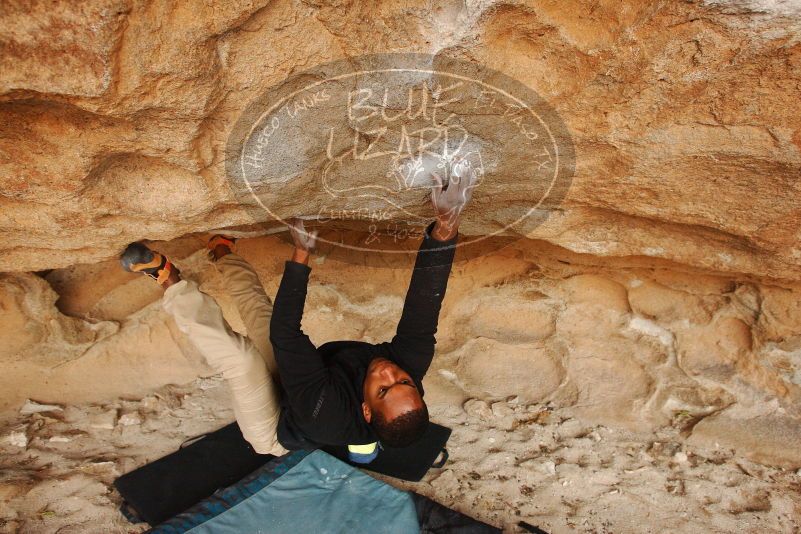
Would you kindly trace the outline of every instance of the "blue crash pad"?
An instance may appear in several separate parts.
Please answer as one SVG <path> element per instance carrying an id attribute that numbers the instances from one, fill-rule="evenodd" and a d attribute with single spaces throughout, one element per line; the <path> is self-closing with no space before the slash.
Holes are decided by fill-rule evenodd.
<path id="1" fill-rule="evenodd" d="M 157 534 L 191 533 L 196 534 L 237 534 L 246 533 L 283 534 L 335 532 L 348 533 L 416 533 L 420 531 L 414 504 L 410 494 L 394 488 L 318 450 L 313 452 L 297 451 L 272 460 L 235 485 L 219 491 L 189 510 L 150 530 Z"/>

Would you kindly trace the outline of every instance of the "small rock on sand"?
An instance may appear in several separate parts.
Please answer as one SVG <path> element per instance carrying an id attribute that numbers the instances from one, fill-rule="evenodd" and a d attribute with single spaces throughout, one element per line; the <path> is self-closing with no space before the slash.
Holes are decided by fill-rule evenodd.
<path id="1" fill-rule="evenodd" d="M 456 476 L 452 470 L 449 469 L 444 471 L 441 475 L 431 482 L 431 486 L 440 491 L 447 492 L 452 494 L 460 490 L 460 485 Z"/>
<path id="2" fill-rule="evenodd" d="M 30 415 L 36 413 L 48 412 L 57 411 L 63 411 L 63 408 L 61 406 L 49 404 L 41 404 L 30 400 L 26 400 L 25 404 L 21 407 L 19 413 L 22 415 Z"/>
<path id="3" fill-rule="evenodd" d="M 15 431 L 6 436 L 6 441 L 12 445 L 17 447 L 24 448 L 28 446 L 28 440 L 25 431 Z"/>
<path id="4" fill-rule="evenodd" d="M 587 427 L 579 421 L 575 419 L 568 419 L 561 424 L 558 429 L 558 434 L 561 440 L 580 437 L 587 434 Z"/>
<path id="5" fill-rule="evenodd" d="M 556 473 L 556 464 L 552 461 L 544 461 L 540 466 L 540 470 L 545 473 L 551 475 L 555 475 Z"/>
<path id="6" fill-rule="evenodd" d="M 142 419 L 138 413 L 129 413 L 122 415 L 119 419 L 118 423 L 122 426 L 130 426 L 139 425 L 142 423 Z"/>
<path id="7" fill-rule="evenodd" d="M 93 415 L 90 418 L 90 427 L 97 429 L 105 429 L 112 430 L 116 426 L 118 414 L 116 408 L 108 411 Z"/>
<path id="8" fill-rule="evenodd" d="M 503 417 L 515 414 L 514 411 L 506 402 L 497 402 L 492 404 L 491 409 L 494 416 L 499 417 Z"/>
<path id="9" fill-rule="evenodd" d="M 469 416 L 485 420 L 491 419 L 493 414 L 487 402 L 477 399 L 470 399 L 463 404 L 465 410 Z"/>

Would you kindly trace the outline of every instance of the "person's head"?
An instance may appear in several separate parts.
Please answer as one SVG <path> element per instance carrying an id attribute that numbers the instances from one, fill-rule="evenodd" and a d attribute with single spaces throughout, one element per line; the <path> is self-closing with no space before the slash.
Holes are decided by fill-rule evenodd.
<path id="1" fill-rule="evenodd" d="M 421 437 L 427 427 L 429 418 L 427 408 L 414 381 L 408 373 L 392 362 L 383 358 L 376 358 L 369 363 L 363 387 L 364 401 L 362 406 L 364 418 L 371 426 L 383 444 L 392 447 L 400 447 L 408 445 Z"/>

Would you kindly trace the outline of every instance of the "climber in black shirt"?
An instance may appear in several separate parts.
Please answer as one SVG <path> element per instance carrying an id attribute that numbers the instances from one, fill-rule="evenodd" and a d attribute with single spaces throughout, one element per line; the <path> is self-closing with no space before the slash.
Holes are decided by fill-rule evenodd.
<path id="1" fill-rule="evenodd" d="M 310 271 L 307 260 L 316 240 L 316 232 L 307 232 L 301 221 L 295 219 L 289 227 L 296 247 L 291 260 L 285 263 L 285 270 L 275 301 L 270 327 L 270 340 L 273 346 L 282 388 L 281 412 L 277 432 L 278 441 L 287 449 L 314 448 L 326 445 L 351 445 L 353 449 L 379 441 L 388 446 L 405 446 L 419 438 L 428 426 L 428 412 L 423 397 L 422 380 L 433 358 L 438 319 L 455 251 L 461 213 L 469 201 L 477 180 L 475 172 L 467 160 L 455 164 L 446 187 L 436 175 L 431 195 L 437 219 L 427 227 L 418 253 L 397 331 L 392 341 L 378 344 L 353 341 L 334 341 L 316 348 L 300 328 Z"/>

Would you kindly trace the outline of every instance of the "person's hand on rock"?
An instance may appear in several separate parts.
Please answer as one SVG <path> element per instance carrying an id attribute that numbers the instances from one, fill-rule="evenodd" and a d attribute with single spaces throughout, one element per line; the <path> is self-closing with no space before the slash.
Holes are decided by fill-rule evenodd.
<path id="1" fill-rule="evenodd" d="M 308 264 L 308 260 L 311 250 L 315 248 L 318 231 L 316 230 L 310 232 L 306 230 L 302 219 L 296 218 L 288 220 L 288 226 L 295 248 L 293 255 L 292 260 L 299 263 Z"/>
<path id="2" fill-rule="evenodd" d="M 446 188 L 438 174 L 433 174 L 435 182 L 431 195 L 432 203 L 436 212 L 437 222 L 432 233 L 434 238 L 441 241 L 446 241 L 452 238 L 457 234 L 461 216 L 472 196 L 472 192 L 478 183 L 478 174 L 468 158 L 462 158 L 453 165 Z"/>

